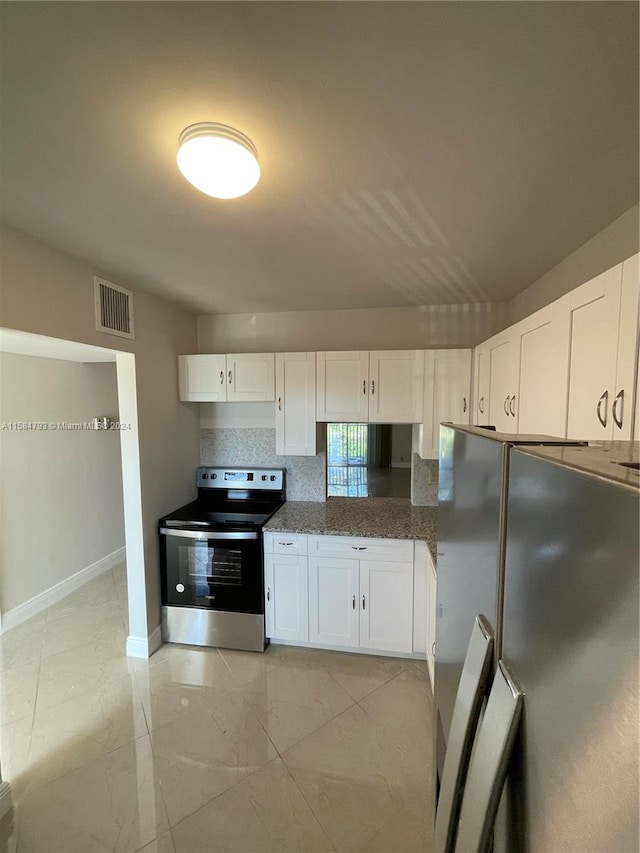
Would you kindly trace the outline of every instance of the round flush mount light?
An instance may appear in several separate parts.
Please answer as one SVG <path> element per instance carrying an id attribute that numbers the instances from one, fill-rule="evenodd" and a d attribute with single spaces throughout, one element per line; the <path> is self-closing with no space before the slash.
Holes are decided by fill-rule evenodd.
<path id="1" fill-rule="evenodd" d="M 178 167 L 185 178 L 200 191 L 215 198 L 228 199 L 239 197 L 247 193 L 256 186 L 260 177 L 260 169 L 257 158 L 257 151 L 250 139 L 236 129 L 221 124 L 208 122 L 202 122 L 188 126 L 180 135 L 177 161 Z"/>

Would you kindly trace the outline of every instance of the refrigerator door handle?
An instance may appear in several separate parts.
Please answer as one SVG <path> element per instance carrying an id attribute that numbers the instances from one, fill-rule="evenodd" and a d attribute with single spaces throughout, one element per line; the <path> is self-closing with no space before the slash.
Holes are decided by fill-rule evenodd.
<path id="1" fill-rule="evenodd" d="M 622 389 L 615 398 L 613 403 L 612 410 L 612 416 L 615 423 L 618 428 L 622 429 L 623 425 L 624 411 L 624 389 Z M 620 418 L 617 417 L 618 411 L 618 403 L 620 403 Z"/>
<path id="2" fill-rule="evenodd" d="M 605 428 L 607 427 L 608 407 L 608 390 L 605 390 L 599 399 L 597 404 L 596 411 L 597 417 L 602 426 Z M 602 407 L 604 403 L 604 417 L 602 411 Z"/>

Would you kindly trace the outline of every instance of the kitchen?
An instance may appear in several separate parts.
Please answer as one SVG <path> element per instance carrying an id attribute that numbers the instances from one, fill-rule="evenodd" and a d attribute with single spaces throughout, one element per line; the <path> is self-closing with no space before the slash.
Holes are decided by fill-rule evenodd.
<path id="1" fill-rule="evenodd" d="M 248 461 L 233 444 L 224 444 L 225 458 L 217 457 L 213 438 L 255 446 L 261 437 L 275 457 L 276 423 L 273 403 L 181 403 L 178 398 L 178 356 L 201 354 L 471 350 L 637 253 L 636 132 L 635 30 L 624 18 L 630 7 L 620 3 L 573 13 L 563 4 L 536 17 L 536 8 L 487 5 L 486 18 L 470 4 L 457 4 L 431 27 L 427 3 L 399 11 L 328 7 L 246 7 L 241 27 L 233 5 L 216 16 L 223 97 L 189 76 L 180 63 L 189 43 L 203 62 L 212 53 L 204 37 L 211 3 L 192 10 L 191 41 L 177 47 L 173 34 L 187 24 L 176 6 L 154 11 L 147 42 L 119 3 L 112 10 L 34 6 L 30 13 L 5 3 L 5 31 L 15 34 L 3 76 L 6 138 L 3 172 L 3 265 L 2 326 L 136 354 L 144 551 L 142 607 L 148 636 L 159 626 L 157 519 L 193 497 L 195 467 Z M 174 167 L 178 135 L 189 123 L 206 119 L 225 121 L 247 132 L 258 148 L 264 179 L 246 198 L 216 206 L 191 189 Z M 93 275 L 135 290 L 136 340 L 131 342 L 94 331 Z M 501 63 L 514 61 L 513 46 L 541 42 L 551 29 L 554 61 L 531 56 L 510 89 Z M 312 467 L 313 503 L 323 503 L 324 459 L 315 455 L 299 458 Z M 536 93 L 539 79 L 544 93 L 555 92 L 553 106 L 535 110 L 523 93 Z M 15 45 L 38 44 L 39 67 L 26 70 Z M 38 115 L 51 127 L 63 119 L 67 131 L 44 136 L 30 126 Z M 232 45 L 251 45 L 252 64 L 239 63 Z M 434 501 L 433 463 L 422 463 L 430 489 L 424 499 Z M 469 68 L 482 69 L 486 87 L 470 86 Z M 297 93 L 277 56 L 299 71 Z M 597 99 L 581 80 L 603 79 Z M 74 209 L 77 218 L 50 217 L 46 211 Z M 174 59 L 160 71 L 155 55 L 159 49 Z M 527 169 L 505 168 L 504 150 Z M 103 62 L 93 66 L 92 46 L 97 38 Z M 279 140 L 290 139 L 285 157 L 276 155 Z M 296 181 L 309 188 L 295 206 Z M 458 256 L 472 272 L 471 281 L 454 261 Z M 251 464 L 277 466 L 276 460 L 264 456 Z M 406 74 L 420 73 L 421 85 L 409 85 Z M 499 80 L 502 103 L 488 96 Z M 520 195 L 522 223 L 512 213 Z M 435 255 L 451 265 L 431 268 Z M 151 117 L 148 91 L 158 96 Z M 507 386 L 500 402 L 519 393 Z M 224 75 L 224 61 L 230 62 L 236 75 Z M 371 79 L 380 86 L 375 99 L 370 96 Z M 388 56 L 390 68 L 379 67 L 380 55 Z M 573 51 L 563 50 L 571 32 Z M 424 115 L 410 106 L 425 103 Z M 421 142 L 410 149 L 411 133 Z M 100 92 L 100 110 L 91 109 Z"/>

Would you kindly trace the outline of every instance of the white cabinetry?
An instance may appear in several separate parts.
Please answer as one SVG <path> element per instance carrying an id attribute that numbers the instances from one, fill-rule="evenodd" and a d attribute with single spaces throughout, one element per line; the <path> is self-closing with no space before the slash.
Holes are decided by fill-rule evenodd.
<path id="1" fill-rule="evenodd" d="M 424 381 L 424 399 L 422 421 L 419 430 L 418 454 L 424 459 L 437 459 L 439 454 L 439 424 L 445 421 L 461 424 L 470 424 L 471 362 L 471 350 L 431 350 L 425 352 Z"/>
<path id="2" fill-rule="evenodd" d="M 415 544 L 414 597 L 414 633 L 413 646 L 414 652 L 422 653 L 426 657 L 432 689 L 434 684 L 435 623 L 436 617 L 436 572 L 432 558 L 426 543 L 418 540 Z"/>
<path id="3" fill-rule="evenodd" d="M 542 309 L 480 345 L 476 349 L 474 424 L 493 424 L 498 431 L 512 433 L 544 434 L 563 437 L 565 428 L 569 354 L 569 297 L 567 296 Z"/>
<path id="4" fill-rule="evenodd" d="M 489 370 L 490 354 L 489 343 L 486 342 L 476 347 L 474 355 L 474 391 L 473 398 L 474 402 L 472 422 L 477 425 L 485 425 L 489 423 Z"/>
<path id="5" fill-rule="evenodd" d="M 307 535 L 264 533 L 264 548 L 266 633 L 269 638 L 299 642 L 307 642 L 309 638 L 308 609 L 308 574 L 306 550 Z"/>
<path id="6" fill-rule="evenodd" d="M 180 400 L 202 402 L 250 402 L 273 401 L 275 397 L 274 372 L 274 353 L 252 353 L 250 354 L 208 354 L 179 356 L 179 384 Z"/>
<path id="7" fill-rule="evenodd" d="M 616 266 L 571 292 L 570 297 L 570 341 L 567 437 L 591 440 L 630 439 L 632 434 L 632 399 L 634 391 L 637 354 L 638 311 L 638 255 Z"/>
<path id="8" fill-rule="evenodd" d="M 276 455 L 314 456 L 316 452 L 316 356 L 314 352 L 302 353 L 276 353 L 276 414 L 275 418 L 276 436 Z"/>
<path id="9" fill-rule="evenodd" d="M 569 296 L 566 296 L 519 322 L 512 328 L 514 368 L 517 374 L 517 380 L 513 392 L 515 399 L 510 399 L 509 406 L 510 416 L 514 418 L 509 429 L 526 434 L 541 434 L 564 437 L 565 431 L 569 354 Z"/>
<path id="10" fill-rule="evenodd" d="M 309 641 L 313 644 L 411 653 L 413 649 L 413 542 L 408 540 L 354 539 L 350 537 L 309 536 Z"/>
<path id="11" fill-rule="evenodd" d="M 203 354 L 201 355 L 182 355 L 178 357 L 179 377 L 179 397 L 181 401 L 210 402 L 226 401 L 226 355 Z"/>
<path id="12" fill-rule="evenodd" d="M 422 418 L 423 351 L 408 350 L 402 351 L 350 352 L 317 352 L 317 421 L 328 422 L 418 423 Z"/>

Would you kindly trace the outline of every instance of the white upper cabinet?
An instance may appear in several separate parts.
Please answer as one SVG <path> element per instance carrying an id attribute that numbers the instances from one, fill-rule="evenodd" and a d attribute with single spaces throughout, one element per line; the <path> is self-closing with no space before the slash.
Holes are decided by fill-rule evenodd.
<path id="1" fill-rule="evenodd" d="M 227 397 L 226 364 L 226 355 L 203 354 L 201 355 L 182 355 L 178 357 L 179 377 L 179 397 L 181 401 L 206 402 L 217 402 L 226 401 Z"/>
<path id="2" fill-rule="evenodd" d="M 474 357 L 474 385 L 472 423 L 478 425 L 485 425 L 489 423 L 489 380 L 490 376 L 489 367 L 490 362 L 489 347 L 489 342 L 486 342 L 476 347 Z"/>
<path id="3" fill-rule="evenodd" d="M 511 328 L 490 339 L 488 350 L 488 372 L 489 376 L 488 389 L 488 420 L 485 422 L 494 425 L 498 431 L 508 433 L 517 431 L 516 421 L 517 373 L 517 343 Z"/>
<path id="4" fill-rule="evenodd" d="M 375 351 L 369 353 L 369 423 L 418 423 L 422 421 L 424 351 L 404 351 Z"/>
<path id="5" fill-rule="evenodd" d="M 513 393 L 516 398 L 509 401 L 509 413 L 514 419 L 509 429 L 522 434 L 542 434 L 564 438 L 565 432 L 569 359 L 569 294 L 515 325 L 512 329 L 515 350 L 513 354 L 514 364 L 517 368 L 517 380 Z"/>
<path id="6" fill-rule="evenodd" d="M 402 351 L 350 352 L 317 352 L 317 420 L 323 422 L 419 423 L 422 419 L 423 351 Z"/>
<path id="7" fill-rule="evenodd" d="M 600 275 L 570 293 L 570 341 L 567 434 L 569 438 L 592 440 L 630 439 L 632 434 L 632 399 L 634 391 L 637 354 L 638 311 L 638 255 Z"/>
<path id="8" fill-rule="evenodd" d="M 469 424 L 471 412 L 470 403 L 471 379 L 471 350 L 427 350 L 425 354 L 424 377 L 424 396 L 422 422 L 419 429 L 418 454 L 425 459 L 437 459 L 439 454 L 439 424 L 446 421 L 459 424 Z"/>
<path id="9" fill-rule="evenodd" d="M 275 397 L 274 370 L 274 353 L 257 353 L 255 354 L 207 354 L 179 356 L 179 384 L 180 400 L 199 402 L 240 402 L 273 401 Z"/>
<path id="10" fill-rule="evenodd" d="M 368 394 L 369 374 L 369 352 L 317 352 L 317 420 L 328 422 L 367 422 L 369 406 Z"/>
<path id="11" fill-rule="evenodd" d="M 263 402 L 275 400 L 274 363 L 274 353 L 253 353 L 251 354 L 227 354 L 227 401 L 232 402 Z"/>
<path id="12" fill-rule="evenodd" d="M 316 455 L 316 354 L 312 352 L 304 353 L 276 353 L 276 413 L 275 417 L 276 437 L 276 455 L 312 456 Z"/>

